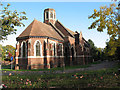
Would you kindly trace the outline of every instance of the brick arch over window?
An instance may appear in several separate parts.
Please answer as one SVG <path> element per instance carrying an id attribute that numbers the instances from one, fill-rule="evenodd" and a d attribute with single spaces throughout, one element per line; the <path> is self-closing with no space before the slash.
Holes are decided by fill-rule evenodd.
<path id="1" fill-rule="evenodd" d="M 42 56 L 42 45 L 40 41 L 38 40 L 36 40 L 34 44 L 34 56 Z"/>

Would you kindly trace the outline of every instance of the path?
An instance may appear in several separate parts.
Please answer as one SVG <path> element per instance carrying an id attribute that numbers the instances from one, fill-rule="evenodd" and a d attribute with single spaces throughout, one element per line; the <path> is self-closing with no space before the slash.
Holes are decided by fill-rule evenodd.
<path id="1" fill-rule="evenodd" d="M 103 62 L 99 64 L 93 64 L 89 67 L 85 68 L 80 68 L 67 70 L 63 71 L 66 73 L 70 73 L 82 71 L 94 70 L 98 70 L 106 68 L 110 68 L 114 67 L 117 63 L 117 61 L 113 61 L 109 62 L 105 61 L 107 62 Z M 26 75 L 33 74 L 49 74 L 52 72 L 46 71 L 7 71 L 5 72 L 4 70 L 2 74 L 5 75 L 9 75 L 9 73 L 12 73 L 13 75 L 16 74 Z M 54 72 L 52 73 L 62 73 L 64 72 L 59 70 Z"/>
<path id="2" fill-rule="evenodd" d="M 89 67 L 85 68 L 81 68 L 68 70 L 65 70 L 66 73 L 75 72 L 83 71 L 92 70 L 97 70 L 104 69 L 111 68 L 115 66 L 116 66 L 117 62 L 116 61 L 112 61 L 110 62 L 107 61 L 103 62 L 99 64 L 93 64 Z"/>

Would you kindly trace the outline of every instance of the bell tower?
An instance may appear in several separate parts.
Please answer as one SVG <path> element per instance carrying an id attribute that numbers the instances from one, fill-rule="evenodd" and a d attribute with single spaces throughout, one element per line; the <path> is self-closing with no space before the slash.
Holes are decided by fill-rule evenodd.
<path id="1" fill-rule="evenodd" d="M 49 24 L 51 22 L 53 24 L 55 24 L 56 18 L 56 14 L 54 9 L 48 8 L 44 10 L 44 23 Z"/>

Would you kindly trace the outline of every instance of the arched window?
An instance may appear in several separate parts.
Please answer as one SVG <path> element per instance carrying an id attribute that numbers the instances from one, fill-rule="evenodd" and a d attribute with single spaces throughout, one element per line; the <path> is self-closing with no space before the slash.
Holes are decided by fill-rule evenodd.
<path id="1" fill-rule="evenodd" d="M 49 44 L 50 56 L 56 56 L 56 44 L 53 42 L 49 42 Z"/>
<path id="2" fill-rule="evenodd" d="M 22 42 L 21 47 L 21 55 L 22 57 L 26 57 L 27 56 L 26 53 L 27 55 L 26 48 L 26 42 Z"/>
<path id="3" fill-rule="evenodd" d="M 57 46 L 58 52 L 58 56 L 62 56 L 62 44 L 58 44 Z"/>
<path id="4" fill-rule="evenodd" d="M 56 54 L 55 43 L 54 44 L 54 57 Z"/>
<path id="5" fill-rule="evenodd" d="M 42 54 L 42 52 L 41 47 L 42 49 L 40 41 L 38 40 L 37 40 L 34 45 L 34 56 L 41 56 Z"/>
<path id="6" fill-rule="evenodd" d="M 40 52 L 40 45 L 39 41 L 37 41 L 36 46 L 36 56 L 40 56 L 41 55 Z"/>
<path id="7" fill-rule="evenodd" d="M 25 57 L 26 53 L 25 41 L 24 43 L 23 41 L 23 57 Z"/>

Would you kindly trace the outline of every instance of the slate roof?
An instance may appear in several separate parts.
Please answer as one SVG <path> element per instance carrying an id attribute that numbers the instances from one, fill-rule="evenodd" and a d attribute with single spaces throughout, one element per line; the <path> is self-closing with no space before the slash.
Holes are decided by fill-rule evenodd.
<path id="1" fill-rule="evenodd" d="M 36 20 L 34 20 L 21 34 L 16 38 L 19 38 L 29 36 L 45 36 L 53 38 L 60 40 L 63 40 L 63 38 L 56 32 L 54 28 L 49 25 L 46 24 Z"/>

